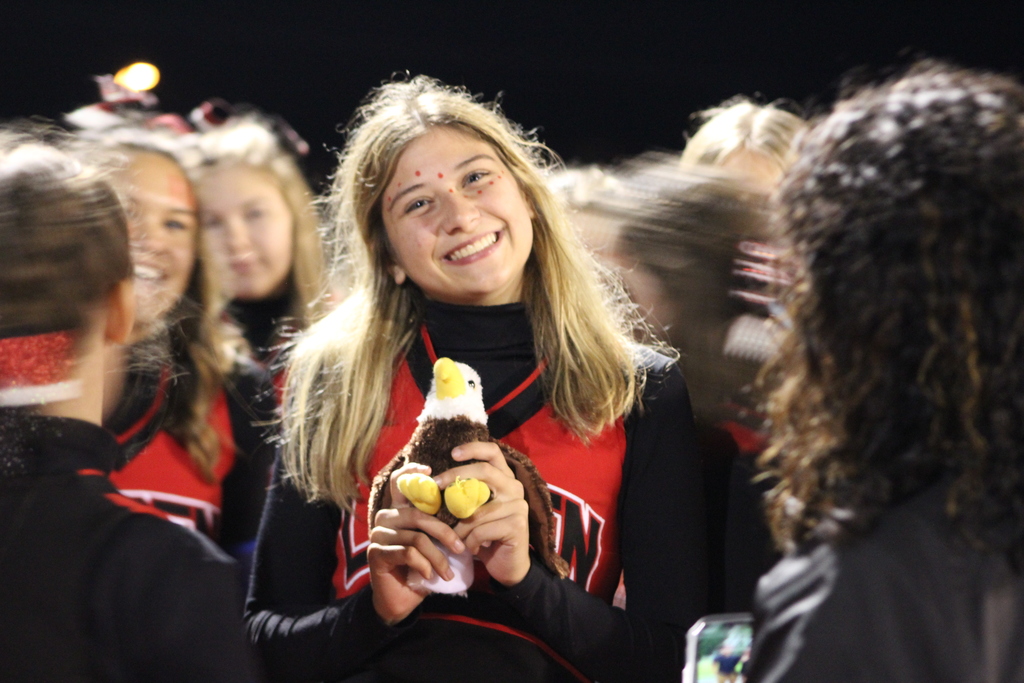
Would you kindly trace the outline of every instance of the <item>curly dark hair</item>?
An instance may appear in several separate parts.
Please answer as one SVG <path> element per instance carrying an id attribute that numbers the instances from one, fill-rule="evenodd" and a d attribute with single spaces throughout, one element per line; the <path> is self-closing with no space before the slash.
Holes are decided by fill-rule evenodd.
<path id="1" fill-rule="evenodd" d="M 794 253 L 795 283 L 783 296 L 793 326 L 766 377 L 773 389 L 769 404 L 774 442 L 761 461 L 781 480 L 769 496 L 769 515 L 776 538 L 784 548 L 817 535 L 834 540 L 865 532 L 883 509 L 945 478 L 950 483 L 946 512 L 957 530 L 976 547 L 1024 559 L 1024 95 L 1023 87 L 1011 78 L 928 61 L 913 66 L 901 76 L 842 100 L 802 141 L 799 158 L 780 189 L 777 220 Z"/>

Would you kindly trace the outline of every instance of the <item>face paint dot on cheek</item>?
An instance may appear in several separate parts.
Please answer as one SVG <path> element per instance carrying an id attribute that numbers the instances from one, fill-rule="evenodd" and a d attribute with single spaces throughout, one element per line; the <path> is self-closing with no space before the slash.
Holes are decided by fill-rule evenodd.
<path id="1" fill-rule="evenodd" d="M 477 193 L 478 194 L 482 194 L 482 190 L 478 190 Z"/>
<path id="2" fill-rule="evenodd" d="M 489 181 L 489 185 L 494 185 L 494 181 Z"/>
<path id="3" fill-rule="evenodd" d="M 454 189 L 452 188 L 450 188 L 449 191 L 450 193 L 454 193 Z"/>
<path id="4" fill-rule="evenodd" d="M 414 172 L 416 176 L 420 176 L 421 174 L 422 173 L 418 170 Z"/>
<path id="5" fill-rule="evenodd" d="M 443 173 L 439 172 L 438 174 L 438 178 L 442 178 L 444 177 Z"/>

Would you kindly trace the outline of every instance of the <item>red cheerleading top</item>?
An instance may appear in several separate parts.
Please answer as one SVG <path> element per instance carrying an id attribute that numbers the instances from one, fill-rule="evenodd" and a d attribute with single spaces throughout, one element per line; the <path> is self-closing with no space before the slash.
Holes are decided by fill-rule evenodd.
<path id="1" fill-rule="evenodd" d="M 272 679 L 337 680 L 368 669 L 388 680 L 449 680 L 454 666 L 479 681 L 518 680 L 543 681 L 618 680 L 679 681 L 688 626 L 705 613 L 706 566 L 702 489 L 691 410 L 682 374 L 670 360 L 649 352 L 643 360 L 649 367 L 643 405 L 584 443 L 553 418 L 540 381 L 525 382 L 538 367 L 525 306 L 464 307 L 427 302 L 427 339 L 419 339 L 399 366 L 393 382 L 389 416 L 371 460 L 370 476 L 404 446 L 414 429 L 431 381 L 432 355 L 444 355 L 475 368 L 483 380 L 485 407 L 500 406 L 489 415 L 490 434 L 530 456 L 549 485 L 556 514 L 558 550 L 574 570 L 569 579 L 559 579 L 535 560 L 523 582 L 509 589 L 480 575 L 466 597 L 432 594 L 401 624 L 383 625 L 373 608 L 367 564 L 366 488 L 351 515 L 328 502 L 308 502 L 278 471 L 261 527 L 247 612 L 250 634 Z M 610 605 L 622 570 L 628 593 L 628 613 Z"/>
<path id="2" fill-rule="evenodd" d="M 231 376 L 213 400 L 208 418 L 219 439 L 219 453 L 213 468 L 213 480 L 208 480 L 193 460 L 185 446 L 162 428 L 174 389 L 170 371 L 133 373 L 126 385 L 125 397 L 106 426 L 115 433 L 125 455 L 109 477 L 123 495 L 161 510 L 171 521 L 204 534 L 235 554 L 254 542 L 269 481 L 274 453 L 266 425 L 274 416 L 276 405 L 274 391 L 265 372 L 254 363 L 247 363 Z"/>

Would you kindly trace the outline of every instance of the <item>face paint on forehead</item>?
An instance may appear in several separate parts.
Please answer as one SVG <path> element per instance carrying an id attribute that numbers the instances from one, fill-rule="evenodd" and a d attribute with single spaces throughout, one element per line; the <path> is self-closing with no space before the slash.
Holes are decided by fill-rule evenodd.
<path id="1" fill-rule="evenodd" d="M 185 177 L 178 173 L 168 172 L 166 179 L 166 185 L 169 196 L 188 205 L 193 208 L 196 206 L 196 200 L 191 185 Z"/>

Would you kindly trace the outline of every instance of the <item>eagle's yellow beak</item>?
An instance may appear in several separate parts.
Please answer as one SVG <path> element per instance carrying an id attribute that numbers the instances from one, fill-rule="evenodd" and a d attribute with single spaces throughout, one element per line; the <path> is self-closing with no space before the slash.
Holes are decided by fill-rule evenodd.
<path id="1" fill-rule="evenodd" d="M 448 399 L 455 398 L 464 394 L 466 389 L 464 379 L 455 362 L 448 358 L 444 357 L 438 359 L 434 365 L 433 370 L 435 379 L 436 395 L 438 399 Z"/>

